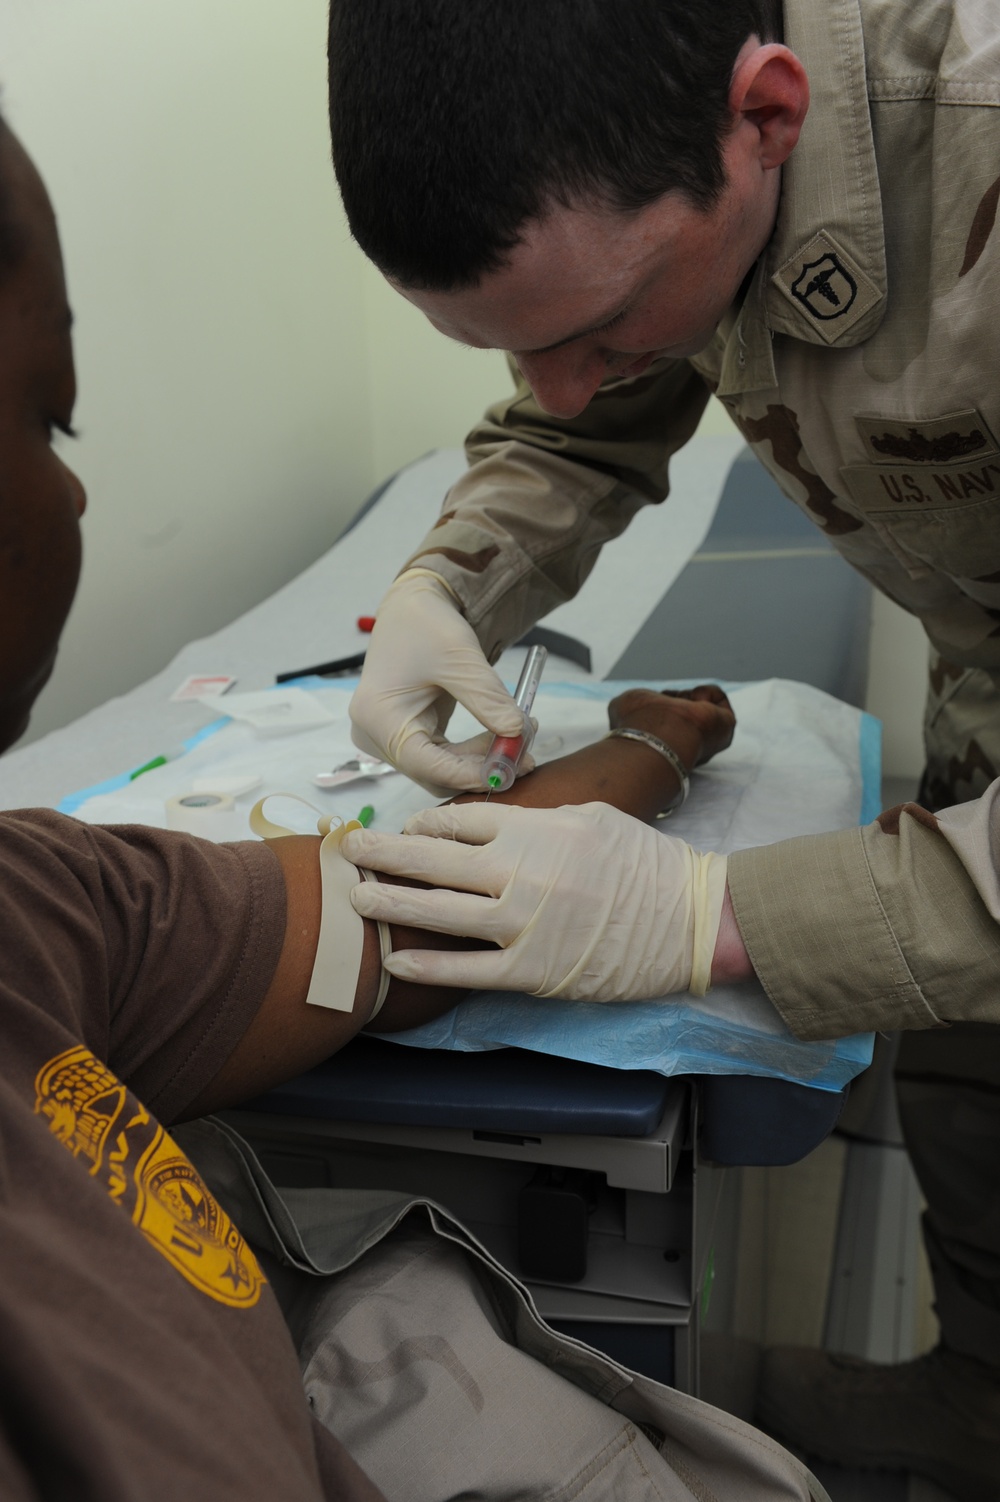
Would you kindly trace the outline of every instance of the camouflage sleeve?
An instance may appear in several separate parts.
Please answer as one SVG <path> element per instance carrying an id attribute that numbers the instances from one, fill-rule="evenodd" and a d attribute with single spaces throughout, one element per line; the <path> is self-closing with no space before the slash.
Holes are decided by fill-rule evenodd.
<path id="1" fill-rule="evenodd" d="M 830 1038 L 873 1029 L 924 1029 L 959 1021 L 1000 1022 L 1000 779 L 978 800 L 934 815 L 911 803 L 883 813 L 875 824 L 859 829 L 798 839 L 739 853 L 729 858 L 729 885 L 735 913 L 751 961 L 774 1004 L 794 1034 L 806 1039 Z"/>
<path id="2" fill-rule="evenodd" d="M 668 494 L 668 460 L 694 432 L 708 399 L 709 389 L 685 361 L 659 360 L 638 378 L 608 381 L 578 418 L 563 420 L 545 415 L 512 364 L 516 393 L 491 408 L 466 440 L 470 469 L 448 494 L 439 521 L 405 565 L 429 570 L 445 580 L 477 634 L 490 661 L 547 612 L 574 595 L 586 579 L 604 543 L 620 534 L 643 504 L 660 501 Z"/>

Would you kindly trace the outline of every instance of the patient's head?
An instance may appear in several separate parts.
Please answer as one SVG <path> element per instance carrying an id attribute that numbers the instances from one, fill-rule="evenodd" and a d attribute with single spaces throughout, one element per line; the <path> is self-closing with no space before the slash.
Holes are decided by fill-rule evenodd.
<path id="1" fill-rule="evenodd" d="M 10 745 L 26 728 L 32 704 L 51 673 L 62 628 L 75 593 L 81 558 L 79 519 L 86 503 L 82 485 L 52 449 L 55 432 L 69 432 L 75 397 L 75 378 L 70 331 L 70 316 L 54 214 L 41 179 L 16 137 L 0 122 L 0 750 Z"/>

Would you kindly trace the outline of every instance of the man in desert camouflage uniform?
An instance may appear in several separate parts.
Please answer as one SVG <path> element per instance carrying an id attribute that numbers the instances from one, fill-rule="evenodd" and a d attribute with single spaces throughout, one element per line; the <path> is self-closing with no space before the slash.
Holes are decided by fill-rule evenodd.
<path id="1" fill-rule="evenodd" d="M 434 52 L 419 62 L 419 26 L 407 33 L 405 61 L 394 76 L 392 48 L 354 14 L 356 0 L 334 0 L 331 33 L 331 110 L 335 161 L 354 234 L 397 287 L 451 337 L 512 349 L 516 393 L 493 407 L 468 438 L 470 469 L 448 495 L 440 520 L 407 564 L 384 603 L 354 710 L 357 737 L 433 789 L 474 785 L 475 756 L 442 737 L 454 696 L 493 731 L 512 732 L 509 700 L 485 664 L 583 583 L 603 543 L 621 533 L 639 507 L 667 496 L 669 459 L 692 434 L 713 391 L 779 485 L 857 570 L 924 623 L 931 647 L 922 808 L 910 804 L 868 829 L 743 852 L 729 860 L 728 884 L 739 932 L 735 940 L 793 1030 L 805 1038 L 902 1027 L 899 1098 L 907 1141 L 929 1205 L 926 1228 L 943 1343 L 931 1356 L 892 1370 L 806 1352 L 773 1352 L 765 1383 L 764 1416 L 789 1438 L 846 1463 L 909 1466 L 972 1498 L 1000 1498 L 1000 821 L 997 778 L 1000 767 L 1000 259 L 1000 16 L 989 0 L 785 0 L 782 19 L 753 4 L 696 6 L 717 28 L 741 11 L 749 39 L 731 65 L 726 183 L 752 183 L 738 130 L 757 127 L 762 211 L 753 196 L 695 204 L 683 181 L 657 201 L 611 208 L 573 166 L 476 273 L 429 276 L 385 255 L 366 217 L 365 174 L 389 194 L 396 225 L 417 223 L 395 199 L 391 149 L 359 140 L 398 85 L 408 113 L 405 141 L 427 152 L 419 182 L 426 222 L 454 189 L 448 140 L 483 133 L 483 203 L 499 188 L 489 169 L 504 122 L 484 126 L 492 83 L 475 75 L 476 39 L 463 36 L 463 67 L 477 106 L 460 117 L 439 27 L 462 28 L 462 8 L 437 0 L 415 7 Z M 554 56 L 566 31 L 579 51 L 595 10 L 583 0 L 537 18 L 518 5 L 504 24 L 479 17 L 502 89 L 528 62 L 519 31 L 548 26 Z M 666 308 L 677 326 L 705 283 L 724 287 L 728 256 L 736 269 L 732 296 L 698 342 L 696 315 L 677 337 L 649 335 Z M 508 112 L 519 150 L 529 154 L 561 87 L 556 74 L 535 117 L 523 91 Z M 471 921 L 437 893 L 439 926 L 486 936 Z M 438 71 L 434 113 L 422 114 L 407 77 L 425 78 Z M 404 871 L 396 846 L 369 839 L 366 863 Z M 591 75 L 601 91 L 618 58 L 609 30 Z M 384 888 L 365 911 L 403 918 Z M 635 0 L 613 10 L 638 29 L 647 6 Z M 419 874 L 450 884 L 426 853 Z M 695 29 L 678 5 L 671 25 Z"/>

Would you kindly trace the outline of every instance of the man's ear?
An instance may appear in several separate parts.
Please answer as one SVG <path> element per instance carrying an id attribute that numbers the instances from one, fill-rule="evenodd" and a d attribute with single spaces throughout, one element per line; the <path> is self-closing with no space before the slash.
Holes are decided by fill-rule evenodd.
<path id="1" fill-rule="evenodd" d="M 760 167 L 766 170 L 781 166 L 795 147 L 809 107 L 809 82 L 804 66 L 790 49 L 779 43 L 760 44 L 751 40 L 740 54 L 731 80 L 729 102 L 735 127 L 740 120 L 755 127 L 758 135 L 758 158 Z"/>

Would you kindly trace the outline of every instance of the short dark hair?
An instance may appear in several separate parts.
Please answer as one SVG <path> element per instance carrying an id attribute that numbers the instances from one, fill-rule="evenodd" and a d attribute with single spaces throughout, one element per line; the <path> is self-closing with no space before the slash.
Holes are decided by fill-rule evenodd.
<path id="1" fill-rule="evenodd" d="M 442 291 L 470 285 L 502 266 L 528 223 L 556 203 L 593 201 L 623 212 L 640 208 L 674 189 L 702 208 L 711 208 L 724 186 L 721 145 L 729 125 L 728 94 L 735 58 L 750 35 L 773 41 L 781 36 L 781 0 L 332 0 L 329 42 L 330 115 L 334 165 L 353 236 L 372 261 L 404 286 Z"/>

